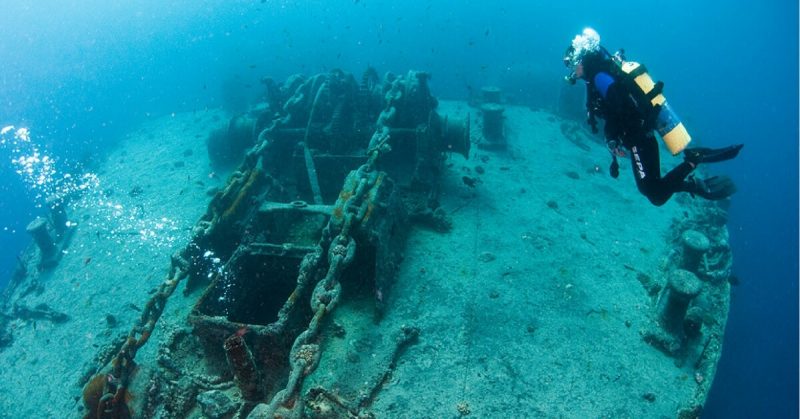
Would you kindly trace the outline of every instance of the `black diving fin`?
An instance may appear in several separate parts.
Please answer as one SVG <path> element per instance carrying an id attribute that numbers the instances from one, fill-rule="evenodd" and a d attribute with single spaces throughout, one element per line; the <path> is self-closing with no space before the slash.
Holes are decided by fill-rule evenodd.
<path id="1" fill-rule="evenodd" d="M 730 177 L 722 175 L 723 176 L 714 176 L 704 179 L 693 177 L 687 179 L 687 186 L 686 191 L 694 195 L 710 200 L 721 200 L 729 197 L 735 193 L 737 189 L 734 183 Z"/>
<path id="2" fill-rule="evenodd" d="M 695 164 L 704 163 L 711 163 L 720 162 L 732 159 L 738 155 L 744 144 L 738 144 L 718 149 L 705 148 L 703 147 L 689 148 L 684 151 L 685 160 Z"/>

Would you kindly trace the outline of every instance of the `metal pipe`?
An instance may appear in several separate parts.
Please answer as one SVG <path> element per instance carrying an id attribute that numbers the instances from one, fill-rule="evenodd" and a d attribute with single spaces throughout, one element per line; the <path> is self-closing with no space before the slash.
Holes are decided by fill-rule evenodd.
<path id="1" fill-rule="evenodd" d="M 235 378 L 235 381 L 241 392 L 244 399 L 250 401 L 259 400 L 262 396 L 260 391 L 259 378 L 254 359 L 241 333 L 237 332 L 232 335 L 225 340 L 224 345 L 226 356 Z"/>

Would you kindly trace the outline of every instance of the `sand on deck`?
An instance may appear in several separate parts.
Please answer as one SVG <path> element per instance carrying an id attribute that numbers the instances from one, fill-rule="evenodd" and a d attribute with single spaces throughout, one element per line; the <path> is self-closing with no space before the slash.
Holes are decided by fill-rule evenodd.
<path id="1" fill-rule="evenodd" d="M 347 331 L 344 337 L 325 337 L 320 365 L 305 381 L 305 389 L 320 384 L 350 396 L 387 367 L 394 338 L 403 325 L 420 328 L 419 339 L 398 356 L 396 368 L 383 384 L 371 408 L 379 417 L 437 418 L 448 417 L 673 417 L 695 397 L 698 386 L 690 366 L 681 366 L 642 339 L 643 330 L 651 326 L 653 301 L 639 280 L 642 272 L 659 281 L 672 244 L 667 240 L 674 221 L 686 216 L 678 200 L 654 208 L 636 189 L 627 161 L 621 162 L 621 176 L 615 180 L 607 175 L 610 157 L 605 147 L 582 130 L 565 132 L 573 124 L 542 110 L 506 106 L 507 151 L 492 151 L 473 147 L 469 161 L 458 155 L 449 156 L 439 201 L 452 218 L 454 228 L 446 234 L 415 226 L 411 229 L 399 275 L 387 301 L 387 312 L 377 324 L 369 308 L 344 300 L 332 316 Z M 55 270 L 34 274 L 40 286 L 19 300 L 31 308 L 42 303 L 71 317 L 66 323 L 13 319 L 14 344 L 0 351 L 0 417 L 78 417 L 82 410 L 78 383 L 100 348 L 129 331 L 153 289 L 166 278 L 170 255 L 189 241 L 190 230 L 210 201 L 208 189 L 224 185 L 225 176 L 211 169 L 204 142 L 207 134 L 228 119 L 221 111 L 206 111 L 155 118 L 128 135 L 97 169 L 101 188 L 88 194 L 68 216 L 78 224 L 71 245 Z M 165 332 L 186 324 L 186 314 L 199 295 L 175 292 L 151 340 L 137 356 L 138 363 L 154 366 L 159 341 Z M 441 101 L 440 113 L 477 115 L 476 110 L 460 102 Z M 665 169 L 679 162 L 668 155 L 663 158 Z M 463 182 L 463 176 L 478 180 L 472 187 Z"/>

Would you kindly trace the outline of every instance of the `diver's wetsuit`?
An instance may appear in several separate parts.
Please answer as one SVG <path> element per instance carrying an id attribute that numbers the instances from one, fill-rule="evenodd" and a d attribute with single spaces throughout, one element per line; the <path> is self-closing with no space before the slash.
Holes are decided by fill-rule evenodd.
<path id="1" fill-rule="evenodd" d="M 667 202 L 675 192 L 688 191 L 689 188 L 684 179 L 695 169 L 689 162 L 685 161 L 674 168 L 664 176 L 660 176 L 660 163 L 658 143 L 654 135 L 651 131 L 638 135 L 628 135 L 623 137 L 623 143 L 632 153 L 631 159 L 634 175 L 638 189 L 644 195 L 655 205 L 660 206 Z"/>
<path id="2" fill-rule="evenodd" d="M 584 58 L 584 78 L 587 82 L 587 108 L 590 114 L 590 123 L 593 123 L 593 116 L 599 116 L 605 120 L 604 134 L 607 142 L 616 141 L 630 150 L 632 167 L 638 190 L 656 206 L 664 205 L 675 192 L 689 191 L 690 187 L 684 179 L 695 169 L 691 163 L 684 161 L 662 177 L 660 169 L 659 146 L 654 134 L 652 124 L 645 120 L 637 108 L 625 84 L 616 78 L 612 69 L 614 64 L 606 53 L 603 52 Z"/>

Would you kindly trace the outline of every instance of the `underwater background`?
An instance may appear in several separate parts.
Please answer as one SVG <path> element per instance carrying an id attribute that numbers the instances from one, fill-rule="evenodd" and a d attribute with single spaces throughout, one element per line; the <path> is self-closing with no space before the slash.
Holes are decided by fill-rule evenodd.
<path id="1" fill-rule="evenodd" d="M 312 74 L 338 68 L 357 74 L 372 65 L 380 72 L 422 70 L 432 74 L 432 93 L 444 99 L 465 99 L 486 84 L 500 85 L 510 102 L 580 116 L 582 109 L 558 109 L 564 92 L 562 55 L 571 38 L 586 26 L 596 28 L 609 51 L 624 47 L 629 58 L 646 64 L 654 78 L 665 81 L 665 93 L 699 145 L 713 147 L 745 142 L 745 148 L 738 159 L 708 168 L 710 172 L 731 174 L 740 189 L 730 206 L 729 228 L 739 286 L 734 288 L 723 356 L 703 417 L 797 417 L 798 392 L 798 7 L 795 1 L 749 2 L 704 2 L 674 1 L 659 5 L 641 2 L 574 2 L 564 3 L 509 1 L 494 5 L 484 1 L 404 1 L 341 0 L 327 1 L 141 1 L 123 4 L 91 0 L 3 4 L 4 24 L 0 26 L 0 124 L 29 128 L 42 153 L 56 159 L 58 174 L 80 173 L 113 146 L 125 132 L 143 121 L 175 112 L 221 107 L 235 113 L 259 98 L 262 76 L 279 80 L 295 73 Z M 30 241 L 24 226 L 41 211 L 37 188 L 16 173 L 14 149 L 0 146 L 0 249 L 0 288 L 11 277 L 17 256 Z M 619 214 L 619 223 L 638 214 Z M 582 87 L 573 87 L 568 94 L 580 94 Z"/>

